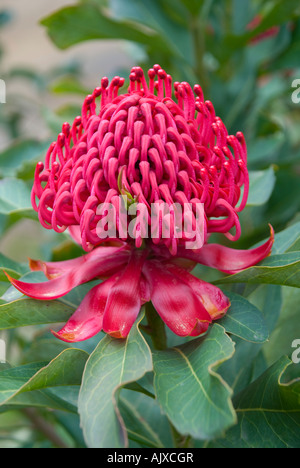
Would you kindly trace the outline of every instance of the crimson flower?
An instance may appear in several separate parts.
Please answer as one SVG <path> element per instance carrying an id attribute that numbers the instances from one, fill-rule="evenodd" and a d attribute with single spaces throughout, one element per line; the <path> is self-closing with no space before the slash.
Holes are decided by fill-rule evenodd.
<path id="1" fill-rule="evenodd" d="M 32 192 L 32 204 L 45 228 L 61 232 L 67 230 L 86 252 L 83 256 L 68 261 L 54 262 L 30 261 L 30 269 L 43 271 L 49 280 L 38 284 L 28 284 L 9 277 L 12 284 L 25 295 L 40 300 L 51 300 L 64 296 L 77 286 L 97 278 L 100 282 L 90 290 L 65 326 L 54 335 L 66 342 L 75 342 L 90 338 L 101 330 L 117 338 L 126 338 L 143 304 L 150 301 L 166 325 L 178 336 L 197 336 L 205 332 L 211 322 L 224 316 L 230 306 L 229 300 L 219 288 L 193 276 L 190 272 L 198 262 L 226 273 L 235 273 L 256 264 L 270 254 L 274 238 L 273 228 L 268 242 L 252 250 L 238 250 L 208 242 L 211 233 L 222 233 L 231 241 L 237 240 L 241 233 L 238 214 L 246 205 L 249 187 L 246 144 L 243 134 L 229 135 L 223 121 L 216 116 L 212 103 L 204 100 L 201 86 L 195 85 L 193 90 L 187 82 L 172 82 L 172 78 L 157 64 L 148 72 L 148 81 L 140 67 L 133 67 L 129 77 L 129 87 L 126 93 L 120 95 L 119 90 L 126 80 L 119 77 L 113 78 L 110 84 L 107 78 L 84 100 L 81 116 L 75 119 L 72 126 L 65 122 L 56 141 L 51 145 L 43 162 L 37 164 Z M 154 204 L 170 206 L 169 235 L 163 237 L 164 214 L 157 222 L 157 236 L 143 239 L 140 223 L 135 225 L 135 238 L 127 238 L 123 223 L 116 217 L 116 236 L 105 238 L 99 234 L 99 224 L 104 218 L 98 207 L 108 203 L 118 210 L 125 196 L 127 200 L 127 206 L 137 202 L 146 209 L 147 227 L 154 223 L 150 214 Z M 171 208 L 175 205 L 180 207 L 189 206 L 188 215 L 176 216 Z M 202 207 L 202 222 L 198 223 L 197 208 Z M 193 233 L 191 238 L 185 224 L 186 216 Z M 128 214 L 125 221 L 125 229 L 129 227 L 132 217 Z M 188 248 L 190 240 L 197 241 L 196 248 Z"/>

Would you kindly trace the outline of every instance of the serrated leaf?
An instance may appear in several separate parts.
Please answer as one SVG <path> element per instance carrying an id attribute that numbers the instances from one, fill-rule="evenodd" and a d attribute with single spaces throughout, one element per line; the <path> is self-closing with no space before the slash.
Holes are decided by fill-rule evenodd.
<path id="1" fill-rule="evenodd" d="M 86 365 L 79 397 L 79 412 L 84 435 L 88 447 L 95 448 L 113 447 L 118 448 L 126 446 L 127 442 L 127 436 L 123 420 L 117 407 L 118 395 L 120 388 L 127 383 L 136 381 L 147 372 L 152 370 L 152 362 L 150 350 L 138 328 L 141 317 L 133 327 L 127 339 L 122 340 L 113 338 L 108 335 L 104 337 L 91 355 Z"/>
<path id="2" fill-rule="evenodd" d="M 207 336 L 199 339 L 195 339 L 188 343 L 165 351 L 155 352 L 153 358 L 155 378 L 154 383 L 158 400 L 163 410 L 179 433 L 191 436 L 201 440 L 214 438 L 236 422 L 236 416 L 230 399 L 232 392 L 225 382 L 216 371 L 218 365 L 230 358 L 234 352 L 234 344 L 220 325 L 215 324 Z"/>

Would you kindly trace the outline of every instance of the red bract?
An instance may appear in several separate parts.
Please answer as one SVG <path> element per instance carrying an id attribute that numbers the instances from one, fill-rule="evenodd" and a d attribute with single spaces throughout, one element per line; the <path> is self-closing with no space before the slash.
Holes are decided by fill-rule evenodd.
<path id="1" fill-rule="evenodd" d="M 231 304 L 220 289 L 192 276 L 190 271 L 198 262 L 231 274 L 256 264 L 270 253 L 274 237 L 273 229 L 269 241 L 252 251 L 238 251 L 220 245 L 207 243 L 210 233 L 222 233 L 231 241 L 237 240 L 241 233 L 238 214 L 246 205 L 249 187 L 246 144 L 243 134 L 229 135 L 222 120 L 216 116 L 212 103 L 205 101 L 199 84 L 192 87 L 186 82 L 172 84 L 172 78 L 156 64 L 148 73 L 148 82 L 140 67 L 134 67 L 129 77 L 130 84 L 126 94 L 119 94 L 119 90 L 124 84 L 124 78 L 116 77 L 109 83 L 107 78 L 103 78 L 99 87 L 85 99 L 81 116 L 76 118 L 72 126 L 65 123 L 56 141 L 49 148 L 44 163 L 37 164 L 32 192 L 32 204 L 38 213 L 41 224 L 46 228 L 61 232 L 67 229 L 73 237 L 88 253 L 80 258 L 63 262 L 46 263 L 39 261 L 30 261 L 31 269 L 44 271 L 50 281 L 39 284 L 29 284 L 9 278 L 14 286 L 27 296 L 47 300 L 61 297 L 75 287 L 96 278 L 103 280 L 89 292 L 69 322 L 55 335 L 66 341 L 80 341 L 91 337 L 102 329 L 114 337 L 123 338 L 127 336 L 143 304 L 151 300 L 158 313 L 172 331 L 181 336 L 196 336 L 206 331 L 211 322 L 223 316 Z M 115 238 L 102 240 L 97 229 L 104 214 L 99 212 L 99 206 L 110 204 L 118 209 L 120 204 L 120 195 L 126 196 L 130 204 L 137 200 L 146 209 L 148 225 L 152 223 L 151 212 L 153 204 L 189 206 L 189 225 L 195 228 L 195 239 L 201 231 L 202 242 L 199 248 L 192 250 L 188 248 L 190 237 L 185 225 L 186 217 L 170 217 L 170 234 L 166 239 L 159 228 L 157 238 L 143 239 L 138 226 L 134 240 L 124 236 L 132 219 L 128 214 L 124 223 L 117 217 Z M 203 209 L 202 224 L 198 227 L 197 208 L 200 204 Z M 176 235 L 180 227 L 183 236 Z"/>

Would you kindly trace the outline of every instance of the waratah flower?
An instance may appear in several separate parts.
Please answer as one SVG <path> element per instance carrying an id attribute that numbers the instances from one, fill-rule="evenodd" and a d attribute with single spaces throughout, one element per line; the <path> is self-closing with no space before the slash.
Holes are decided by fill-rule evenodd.
<path id="1" fill-rule="evenodd" d="M 79 258 L 62 262 L 30 261 L 31 270 L 42 270 L 50 281 L 37 284 L 30 284 L 9 278 L 13 285 L 25 295 L 42 300 L 56 299 L 66 294 L 79 285 L 99 277 L 99 284 L 93 287 L 65 326 L 54 335 L 63 340 L 71 342 L 87 339 L 102 330 L 115 337 L 122 338 L 127 336 L 143 304 L 150 301 L 167 326 L 176 334 L 182 336 L 196 336 L 205 332 L 212 321 L 221 318 L 230 306 L 229 300 L 219 288 L 193 276 L 191 271 L 197 262 L 227 273 L 235 273 L 256 264 L 270 254 L 274 236 L 272 228 L 270 239 L 260 247 L 250 250 L 239 250 L 208 242 L 211 233 L 222 233 L 233 242 L 242 235 L 238 214 L 246 205 L 249 187 L 246 144 L 243 134 L 229 135 L 223 122 L 215 113 L 212 103 L 204 100 L 201 86 L 195 85 L 193 90 L 187 82 L 172 82 L 172 78 L 157 64 L 148 73 L 148 81 L 140 67 L 133 67 L 129 77 L 129 88 L 125 94 L 118 93 L 126 80 L 119 77 L 113 78 L 110 84 L 107 78 L 84 100 L 81 116 L 75 119 L 72 126 L 65 123 L 56 141 L 50 147 L 43 162 L 37 164 L 32 192 L 32 204 L 45 228 L 61 232 L 67 230 L 87 253 Z M 156 228 L 156 237 L 144 238 L 141 223 L 136 222 L 133 230 L 136 236 L 127 236 L 132 217 L 128 210 L 124 221 L 117 215 L 115 219 L 115 235 L 105 237 L 102 222 L 105 215 L 98 207 L 112 205 L 118 214 L 125 197 L 127 209 L 135 203 L 145 209 L 147 226 Z M 155 205 L 170 207 L 168 221 L 163 213 L 158 219 L 151 216 Z M 163 236 L 163 224 L 168 223 L 168 236 Z M 199 205 L 203 208 L 200 223 L 197 215 Z M 195 248 L 189 248 L 191 240 L 196 241 Z M 187 206 L 189 210 L 181 212 L 179 208 Z"/>

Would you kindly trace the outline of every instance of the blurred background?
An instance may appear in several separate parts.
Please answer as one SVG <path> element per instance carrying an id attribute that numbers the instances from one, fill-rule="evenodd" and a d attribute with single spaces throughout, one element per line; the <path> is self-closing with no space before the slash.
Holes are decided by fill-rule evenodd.
<path id="1" fill-rule="evenodd" d="M 135 58 L 132 56 L 130 44 L 121 40 L 91 41 L 79 44 L 66 51 L 59 50 L 48 37 L 46 29 L 40 25 L 40 20 L 61 7 L 75 3 L 71 1 L 55 0 L 49 2 L 45 0 L 1 0 L 0 11 L 0 78 L 6 81 L 6 104 L 0 104 L 0 153 L 0 165 L 7 176 L 6 163 L 11 157 L 11 152 L 7 153 L 7 149 L 12 148 L 16 165 L 25 161 L 35 161 L 38 156 L 46 147 L 49 142 L 55 139 L 64 119 L 70 121 L 80 112 L 80 106 L 84 96 L 97 86 L 102 76 L 113 76 L 123 68 L 127 71 L 134 63 Z M 44 233 L 38 223 L 23 218 L 4 234 L 5 219 L 3 219 L 0 250 L 19 261 L 26 261 L 28 256 L 40 256 L 42 247 L 45 242 L 51 242 L 52 233 Z M 20 238 L 22 232 L 22 244 L 15 240 Z"/>
<path id="2" fill-rule="evenodd" d="M 123 66 L 127 68 L 131 64 L 133 59 L 128 52 L 124 42 L 111 40 L 104 43 L 93 41 L 79 45 L 67 51 L 61 51 L 49 40 L 46 30 L 39 24 L 40 20 L 61 7 L 75 3 L 71 1 L 55 0 L 51 2 L 32 0 L 25 2 L 21 0 L 1 0 L 2 17 L 1 40 L 2 51 L 1 58 L 1 75 L 7 75 L 11 77 L 7 82 L 7 91 L 10 96 L 14 94 L 37 100 L 37 90 L 35 85 L 42 84 L 43 80 L 55 78 L 55 72 L 59 76 L 65 74 L 72 73 L 80 75 L 87 89 L 94 88 L 97 81 L 104 75 L 114 74 L 115 70 Z M 38 137 L 38 128 L 40 138 L 49 136 L 45 122 L 39 118 L 39 112 L 28 112 L 27 119 L 23 122 L 22 129 L 23 135 Z M 49 100 L 49 88 L 45 87 L 44 92 L 39 95 L 38 101 L 54 110 L 61 100 L 54 92 Z M 5 148 L 9 142 L 9 135 L 1 129 L 0 149 Z M 26 103 L 21 101 L 20 106 Z"/>
<path id="3" fill-rule="evenodd" d="M 241 215 L 242 235 L 240 240 L 233 245 L 237 248 L 248 248 L 269 236 L 268 223 L 278 232 L 300 221 L 300 80 L 300 50 L 300 0 L 53 0 L 0 0 L 0 79 L 6 83 L 6 103 L 0 103 L 0 257 L 26 265 L 28 257 L 46 260 L 64 259 L 75 254 L 66 236 L 42 229 L 31 207 L 30 192 L 36 162 L 43 159 L 48 146 L 56 137 L 65 121 L 71 122 L 79 114 L 83 99 L 99 84 L 102 77 L 118 75 L 128 77 L 132 65 L 140 65 L 147 69 L 158 63 L 177 81 L 189 81 L 190 85 L 201 84 L 206 99 L 212 101 L 218 115 L 222 118 L 230 133 L 243 132 L 247 140 L 251 188 L 247 207 Z M 284 287 L 281 317 L 273 339 L 275 345 L 269 348 L 269 360 L 273 360 L 277 353 L 276 342 L 281 343 L 280 352 L 290 346 L 290 333 L 285 333 L 288 327 L 300 336 L 299 323 L 299 289 Z M 0 279 L 0 295 L 6 291 L 8 285 Z"/>

